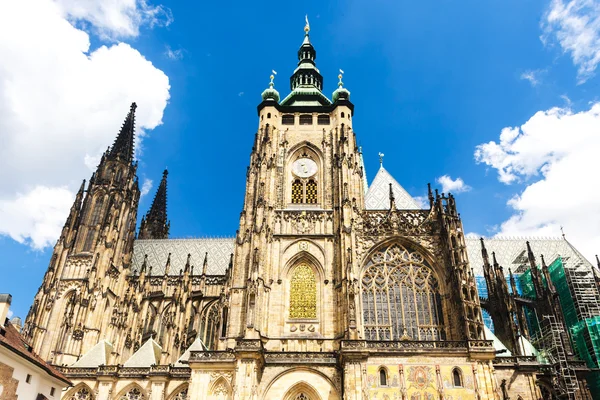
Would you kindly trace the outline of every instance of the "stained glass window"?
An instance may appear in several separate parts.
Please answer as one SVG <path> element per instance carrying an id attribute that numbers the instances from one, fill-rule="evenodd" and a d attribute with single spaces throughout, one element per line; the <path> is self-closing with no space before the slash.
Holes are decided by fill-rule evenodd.
<path id="1" fill-rule="evenodd" d="M 83 387 L 79 389 L 67 400 L 92 400 L 93 398 L 88 388 Z"/>
<path id="2" fill-rule="evenodd" d="M 177 395 L 172 398 L 172 400 L 187 400 L 189 399 L 188 394 L 188 388 L 186 387 L 177 394 Z"/>
<path id="3" fill-rule="evenodd" d="M 83 251 L 91 251 L 94 243 L 95 235 L 95 231 L 93 228 L 89 228 L 89 229 L 86 235 L 84 244 L 83 249 Z"/>
<path id="4" fill-rule="evenodd" d="M 314 204 L 317 203 L 317 185 L 315 181 L 311 179 L 307 182 L 306 187 L 306 203 L 310 204 Z"/>
<path id="5" fill-rule="evenodd" d="M 362 277 L 362 292 L 363 318 L 366 340 L 437 340 L 444 339 L 441 309 L 441 300 L 438 283 L 434 272 L 421 255 L 398 244 L 392 244 L 377 251 L 371 255 Z"/>
<path id="6" fill-rule="evenodd" d="M 132 388 L 125 394 L 121 396 L 119 400 L 145 400 L 144 396 L 138 388 Z"/>
<path id="7" fill-rule="evenodd" d="M 303 203 L 303 185 L 301 181 L 297 179 L 293 182 L 292 187 L 292 203 Z"/>
<path id="8" fill-rule="evenodd" d="M 301 264 L 294 268 L 290 284 L 290 305 L 289 316 L 293 319 L 314 319 L 317 317 L 316 312 L 316 277 L 311 267 L 306 264 Z"/>
<path id="9" fill-rule="evenodd" d="M 220 323 L 220 319 L 219 310 L 217 302 L 214 302 L 205 312 L 201 320 L 200 333 L 200 338 L 204 344 L 208 349 L 213 350 L 215 345 L 215 338 L 219 331 Z"/>

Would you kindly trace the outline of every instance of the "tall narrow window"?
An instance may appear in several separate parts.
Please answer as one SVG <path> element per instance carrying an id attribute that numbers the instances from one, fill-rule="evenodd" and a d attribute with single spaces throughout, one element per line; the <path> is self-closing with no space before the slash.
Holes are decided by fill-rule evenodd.
<path id="1" fill-rule="evenodd" d="M 293 271 L 292 277 L 290 281 L 290 300 L 289 315 L 291 319 L 315 319 L 317 316 L 316 301 L 317 296 L 316 277 L 311 267 L 306 264 L 299 264 Z"/>
<path id="2" fill-rule="evenodd" d="M 92 215 L 90 223 L 91 225 L 95 225 L 99 223 L 102 215 L 103 204 L 104 202 L 104 197 L 98 197 L 94 205 L 94 209 Z"/>
<path id="3" fill-rule="evenodd" d="M 463 386 L 462 382 L 462 378 L 460 370 L 458 368 L 454 368 L 452 372 L 453 378 L 453 386 L 456 387 L 461 387 Z"/>
<path id="4" fill-rule="evenodd" d="M 292 203 L 303 203 L 303 186 L 302 182 L 298 179 L 297 179 L 293 182 L 292 187 Z"/>
<path id="5" fill-rule="evenodd" d="M 386 372 L 384 368 L 382 368 L 379 370 L 379 374 L 380 386 L 387 386 L 387 377 Z"/>
<path id="6" fill-rule="evenodd" d="M 373 253 L 369 259 L 361 280 L 362 288 L 363 319 L 366 340 L 445 340 L 441 310 L 441 299 L 437 280 L 433 271 L 420 253 L 410 250 L 398 244 L 392 244 Z"/>
<path id="7" fill-rule="evenodd" d="M 95 229 L 91 228 L 87 232 L 83 248 L 83 251 L 88 252 L 92 250 L 94 242 L 95 236 Z"/>
<path id="8" fill-rule="evenodd" d="M 315 181 L 311 179 L 307 182 L 306 187 L 306 203 L 311 204 L 316 204 L 317 202 L 317 185 Z"/>
<path id="9" fill-rule="evenodd" d="M 209 350 L 213 350 L 215 345 L 215 336 L 218 334 L 220 325 L 219 324 L 219 312 L 217 303 L 215 302 L 206 310 L 201 322 L 200 332 L 199 334 L 201 339 L 204 344 Z"/>
<path id="10" fill-rule="evenodd" d="M 222 318 L 221 325 L 222 323 L 221 333 L 221 337 L 226 337 L 227 328 L 228 316 L 228 308 L 224 306 L 222 314 Z"/>

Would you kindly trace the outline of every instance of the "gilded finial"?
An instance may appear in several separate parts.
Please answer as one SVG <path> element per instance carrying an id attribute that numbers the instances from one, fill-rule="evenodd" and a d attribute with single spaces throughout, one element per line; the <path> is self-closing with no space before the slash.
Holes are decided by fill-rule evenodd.
<path id="1" fill-rule="evenodd" d="M 272 89 L 274 85 L 274 81 L 275 75 L 278 73 L 274 70 L 272 70 L 272 74 L 270 76 L 270 81 L 269 85 Z"/>
<path id="2" fill-rule="evenodd" d="M 310 30 L 310 27 L 308 17 L 306 14 L 305 17 L 306 24 L 304 28 L 305 33 L 307 36 Z"/>
<path id="3" fill-rule="evenodd" d="M 343 86 L 342 78 L 343 78 L 344 71 L 341 69 L 339 69 L 340 74 L 338 75 L 339 81 L 338 86 L 341 87 Z"/>
<path id="4" fill-rule="evenodd" d="M 380 166 L 384 165 L 383 164 L 383 161 L 384 153 L 379 152 L 379 156 Z"/>

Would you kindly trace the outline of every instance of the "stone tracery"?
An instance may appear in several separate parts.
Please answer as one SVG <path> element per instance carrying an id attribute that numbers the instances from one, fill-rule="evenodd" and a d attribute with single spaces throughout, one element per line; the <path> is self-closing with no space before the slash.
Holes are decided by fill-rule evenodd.
<path id="1" fill-rule="evenodd" d="M 413 251 L 396 243 L 382 248 L 375 252 L 369 257 L 362 279 L 362 301 L 365 336 L 366 340 L 439 340 L 445 338 L 442 322 L 441 309 L 441 301 L 438 282 L 434 272 L 419 252 Z"/>

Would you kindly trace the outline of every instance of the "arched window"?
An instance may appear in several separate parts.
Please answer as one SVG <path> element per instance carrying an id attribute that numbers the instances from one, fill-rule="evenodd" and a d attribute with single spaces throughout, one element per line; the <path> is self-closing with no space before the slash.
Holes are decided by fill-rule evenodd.
<path id="1" fill-rule="evenodd" d="M 298 179 L 296 179 L 292 184 L 292 203 L 298 204 L 303 203 L 303 186 L 302 182 Z"/>
<path id="2" fill-rule="evenodd" d="M 384 368 L 381 368 L 379 371 L 379 380 L 380 386 L 387 386 L 387 376 L 386 372 Z"/>
<path id="3" fill-rule="evenodd" d="M 104 200 L 104 197 L 99 197 L 95 202 L 93 211 L 90 223 L 92 225 L 97 225 L 100 221 L 101 219 Z"/>
<path id="4" fill-rule="evenodd" d="M 145 400 L 145 398 L 141 391 L 136 387 L 134 387 L 120 397 L 119 400 Z"/>
<path id="5" fill-rule="evenodd" d="M 93 397 L 90 391 L 87 387 L 82 387 L 77 390 L 71 395 L 66 399 L 69 400 L 91 400 L 94 398 Z"/>
<path id="6" fill-rule="evenodd" d="M 462 380 L 462 376 L 461 372 L 459 368 L 455 368 L 452 370 L 453 386 L 456 387 L 462 387 L 463 385 Z"/>
<path id="7" fill-rule="evenodd" d="M 201 319 L 201 324 L 199 334 L 202 341 L 205 346 L 210 350 L 214 350 L 215 344 L 215 338 L 219 331 L 220 324 L 219 311 L 217 302 L 213 302 L 211 305 L 206 308 L 204 313 Z"/>
<path id="8" fill-rule="evenodd" d="M 317 186 L 316 182 L 312 179 L 311 179 L 307 182 L 306 187 L 306 203 L 311 204 L 316 204 L 317 202 Z"/>
<path id="9" fill-rule="evenodd" d="M 292 319 L 315 319 L 317 316 L 317 309 L 316 305 L 317 295 L 316 278 L 313 269 L 307 264 L 303 263 L 294 268 L 290 282 L 290 298 L 289 317 Z"/>
<path id="10" fill-rule="evenodd" d="M 344 118 L 345 117 L 345 113 L 343 112 L 341 112 L 341 118 Z"/>
<path id="11" fill-rule="evenodd" d="M 270 119 L 271 117 L 271 113 L 267 113 L 267 119 Z"/>
<path id="12" fill-rule="evenodd" d="M 366 340 L 445 340 L 441 308 L 441 299 L 437 280 L 434 272 L 419 252 L 408 249 L 398 244 L 393 244 L 382 248 L 371 255 L 368 260 L 361 280 L 362 288 L 362 300 L 365 335 Z"/>
<path id="13" fill-rule="evenodd" d="M 175 395 L 176 396 L 171 397 L 171 400 L 189 400 L 188 393 L 188 387 L 186 386 Z"/>

